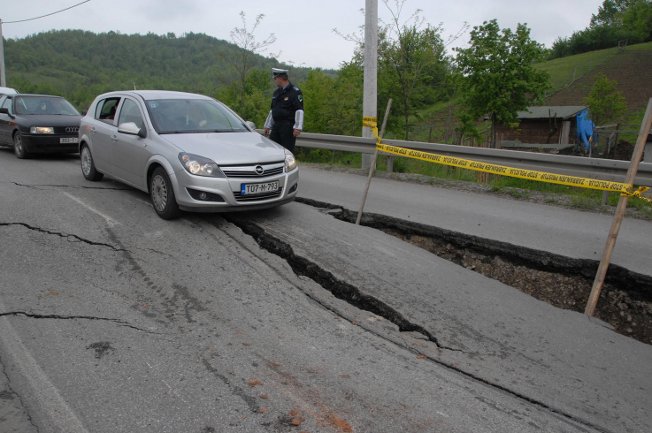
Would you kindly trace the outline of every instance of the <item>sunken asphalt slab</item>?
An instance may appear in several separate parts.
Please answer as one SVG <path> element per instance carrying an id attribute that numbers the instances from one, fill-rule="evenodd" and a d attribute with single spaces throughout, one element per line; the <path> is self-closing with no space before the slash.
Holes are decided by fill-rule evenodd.
<path id="1" fill-rule="evenodd" d="M 425 330 L 436 342 L 437 349 L 424 342 L 423 351 L 451 367 L 532 400 L 606 431 L 652 431 L 652 418 L 646 408 L 652 407 L 651 347 L 617 334 L 602 323 L 578 313 L 557 309 L 496 281 L 481 276 L 371 229 L 357 228 L 297 204 L 291 204 L 292 211 L 253 220 L 271 236 L 275 236 L 292 247 L 294 254 L 319 264 L 336 278 L 358 288 L 361 292 L 385 303 L 408 321 Z M 378 178 L 373 178 L 365 207 L 366 211 L 574 258 L 599 260 L 613 216 L 505 199 L 493 196 Z M 367 178 L 359 175 L 302 167 L 299 197 L 358 211 Z M 649 259 L 652 242 L 652 222 L 629 218 L 622 225 L 612 262 L 640 274 L 652 275 Z M 338 238 L 331 230 L 345 233 L 348 243 L 331 241 Z M 292 236 L 284 235 L 288 224 L 294 227 Z"/>
<path id="2" fill-rule="evenodd" d="M 599 431 L 626 432 L 652 431 L 652 363 L 652 347 L 616 333 L 599 321 L 578 313 L 559 309 L 537 300 L 497 281 L 484 277 L 376 230 L 343 222 L 315 208 L 299 203 L 292 203 L 277 210 L 238 219 L 259 228 L 272 243 L 290 246 L 292 256 L 317 265 L 332 276 L 331 280 L 344 282 L 359 291 L 361 295 L 384 305 L 398 317 L 420 330 L 423 338 L 412 342 L 414 348 L 425 356 L 463 374 L 526 400 Z M 411 332 L 406 335 L 408 339 L 416 333 Z"/>

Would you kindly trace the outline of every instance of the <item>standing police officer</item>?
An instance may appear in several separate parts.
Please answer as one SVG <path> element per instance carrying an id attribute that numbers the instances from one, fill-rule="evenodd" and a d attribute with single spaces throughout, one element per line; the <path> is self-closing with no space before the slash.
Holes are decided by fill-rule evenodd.
<path id="1" fill-rule="evenodd" d="M 271 108 L 264 125 L 264 131 L 266 136 L 294 153 L 296 139 L 300 134 L 303 128 L 304 111 L 303 108 L 303 97 L 300 89 L 292 84 L 288 79 L 288 70 L 273 68 L 272 73 L 273 79 L 277 87 L 272 97 Z"/>

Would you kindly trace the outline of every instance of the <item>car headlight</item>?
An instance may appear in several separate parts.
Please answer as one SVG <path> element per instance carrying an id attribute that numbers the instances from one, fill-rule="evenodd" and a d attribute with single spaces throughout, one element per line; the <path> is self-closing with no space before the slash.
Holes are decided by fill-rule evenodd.
<path id="1" fill-rule="evenodd" d="M 293 170 L 297 167 L 297 163 L 295 158 L 293 154 L 289 151 L 285 149 L 285 172 L 289 172 Z"/>
<path id="2" fill-rule="evenodd" d="M 37 126 L 33 126 L 31 127 L 30 128 L 30 134 L 54 134 L 54 128 L 52 127 Z"/>
<path id="3" fill-rule="evenodd" d="M 224 177 L 224 176 L 218 165 L 210 159 L 203 157 L 183 152 L 178 155 L 180 161 L 186 170 L 191 174 L 199 176 L 212 177 Z"/>

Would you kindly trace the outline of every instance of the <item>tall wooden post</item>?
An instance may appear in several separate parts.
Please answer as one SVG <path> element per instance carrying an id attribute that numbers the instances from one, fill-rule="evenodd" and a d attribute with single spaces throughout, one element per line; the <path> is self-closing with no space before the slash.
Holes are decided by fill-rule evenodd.
<path id="1" fill-rule="evenodd" d="M 627 195 L 622 195 L 619 200 L 611 227 L 593 285 L 585 310 L 586 316 L 593 316 L 604 283 L 607 270 L 611 261 L 611 258 L 622 222 L 624 217 L 628 199 Z M 631 163 L 627 172 L 625 183 L 633 185 L 641 160 L 647 138 L 650 131 L 652 120 L 652 97 L 648 103 L 635 148 L 633 152 Z"/>
<path id="2" fill-rule="evenodd" d="M 363 196 L 357 216 L 355 224 L 359 226 L 361 219 L 362 215 L 366 201 L 372 178 L 375 172 L 376 167 L 376 163 L 378 152 L 377 146 L 376 148 L 375 146 L 369 169 L 368 177 L 365 189 Z M 384 135 L 385 130 L 392 103 L 391 97 L 388 101 L 380 132 L 378 137 L 379 141 Z"/>

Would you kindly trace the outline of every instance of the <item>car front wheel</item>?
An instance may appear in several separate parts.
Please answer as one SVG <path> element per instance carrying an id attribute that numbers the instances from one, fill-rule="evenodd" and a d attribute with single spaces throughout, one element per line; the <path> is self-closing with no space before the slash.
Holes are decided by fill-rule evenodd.
<path id="1" fill-rule="evenodd" d="M 84 145 L 81 150 L 80 155 L 81 169 L 85 179 L 92 181 L 98 181 L 103 178 L 103 174 L 98 171 L 95 166 L 92 155 L 88 146 Z"/>
<path id="2" fill-rule="evenodd" d="M 157 167 L 153 172 L 150 178 L 149 185 L 150 198 L 155 211 L 162 219 L 172 219 L 178 217 L 180 213 L 171 182 L 165 170 L 161 167 Z"/>
<path id="3" fill-rule="evenodd" d="M 17 158 L 21 159 L 25 159 L 29 156 L 28 152 L 25 150 L 20 133 L 16 133 L 13 138 L 14 147 L 14 152 Z"/>

